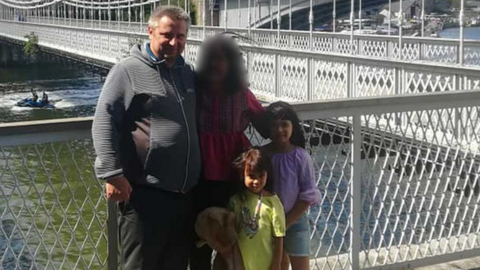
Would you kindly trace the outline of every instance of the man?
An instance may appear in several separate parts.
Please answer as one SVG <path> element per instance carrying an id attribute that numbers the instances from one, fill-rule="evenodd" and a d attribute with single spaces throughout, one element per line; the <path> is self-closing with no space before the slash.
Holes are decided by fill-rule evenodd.
<path id="1" fill-rule="evenodd" d="M 97 177 L 106 180 L 107 199 L 118 202 L 120 212 L 119 223 L 121 250 L 123 269 L 163 269 L 167 270 L 186 269 L 193 235 L 193 217 L 191 201 L 191 190 L 197 183 L 200 171 L 200 157 L 195 116 L 195 102 L 194 73 L 181 56 L 184 49 L 190 20 L 187 14 L 179 8 L 170 6 L 157 8 L 150 17 L 148 31 L 150 41 L 142 45 L 135 45 L 130 51 L 131 56 L 114 66 L 107 77 L 97 105 L 93 126 L 94 145 L 97 155 L 95 166 Z"/>
<path id="2" fill-rule="evenodd" d="M 44 92 L 43 91 L 42 100 L 42 105 L 48 105 L 49 101 L 48 100 L 48 95 Z"/>
<path id="3" fill-rule="evenodd" d="M 38 100 L 38 95 L 34 89 L 32 88 L 31 87 L 31 92 L 33 97 L 32 98 L 32 99 L 35 104 Z"/>

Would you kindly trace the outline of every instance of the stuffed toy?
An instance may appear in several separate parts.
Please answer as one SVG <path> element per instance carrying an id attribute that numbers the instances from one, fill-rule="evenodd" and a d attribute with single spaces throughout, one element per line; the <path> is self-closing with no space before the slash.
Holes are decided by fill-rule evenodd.
<path id="1" fill-rule="evenodd" d="M 237 234 L 235 226 L 235 214 L 226 209 L 217 207 L 208 208 L 198 215 L 195 225 L 195 230 L 200 239 L 196 245 L 198 249 L 207 243 L 211 248 L 217 252 L 213 266 L 213 270 L 245 270 L 240 252 L 237 243 Z"/>

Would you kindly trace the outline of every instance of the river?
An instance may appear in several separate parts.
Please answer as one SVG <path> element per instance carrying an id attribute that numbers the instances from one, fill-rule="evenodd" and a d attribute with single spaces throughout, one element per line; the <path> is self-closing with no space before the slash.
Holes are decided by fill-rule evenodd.
<path id="1" fill-rule="evenodd" d="M 464 28 L 464 39 L 480 40 L 480 27 L 471 27 L 469 28 Z M 449 38 L 458 39 L 460 30 L 459 28 L 448 28 L 438 33 L 440 37 L 445 38 Z"/>
<path id="2" fill-rule="evenodd" d="M 45 119 L 84 116 L 92 115 L 102 86 L 103 82 L 99 75 L 94 75 L 86 71 L 86 67 L 82 65 L 69 62 L 61 61 L 43 53 L 39 58 L 38 62 L 34 64 L 28 63 L 26 59 L 22 55 L 21 48 L 12 44 L 0 43 L 0 51 L 3 56 L 0 60 L 0 122 L 12 122 Z M 16 106 L 16 103 L 22 99 L 31 97 L 30 89 L 34 89 L 41 98 L 43 90 L 49 95 L 49 99 L 55 104 L 56 109 L 36 109 Z"/>
<path id="3" fill-rule="evenodd" d="M 0 259 L 0 269 L 73 269 L 75 264 L 79 264 L 79 269 L 102 269 L 107 256 L 106 239 L 100 236 L 105 231 L 106 205 L 100 183 L 95 179 L 92 167 L 94 154 L 91 140 L 63 143 L 45 144 L 14 147 L 0 147 Z M 88 72 L 86 66 L 41 53 L 37 57 L 37 63 L 32 63 L 23 55 L 21 47 L 0 41 L 0 122 L 11 122 L 85 116 L 92 116 L 103 82 L 101 77 Z M 15 106 L 18 101 L 31 96 L 30 89 L 36 90 L 40 98 L 44 90 L 55 104 L 56 109 L 34 109 Z M 47 258 L 52 258 L 53 264 L 48 265 Z"/>

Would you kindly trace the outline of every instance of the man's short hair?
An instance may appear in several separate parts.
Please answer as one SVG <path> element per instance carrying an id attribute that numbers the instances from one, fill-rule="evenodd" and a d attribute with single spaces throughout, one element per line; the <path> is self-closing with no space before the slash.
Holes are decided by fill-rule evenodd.
<path id="1" fill-rule="evenodd" d="M 149 27 L 155 28 L 158 27 L 159 21 L 162 18 L 166 16 L 176 21 L 178 20 L 182 20 L 186 22 L 187 24 L 187 31 L 190 25 L 190 17 L 182 8 L 175 6 L 159 6 L 150 15 L 148 23 Z"/>

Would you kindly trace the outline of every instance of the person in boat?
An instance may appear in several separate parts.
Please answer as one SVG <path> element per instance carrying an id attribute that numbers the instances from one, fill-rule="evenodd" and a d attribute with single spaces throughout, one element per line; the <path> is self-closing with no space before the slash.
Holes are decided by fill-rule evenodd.
<path id="1" fill-rule="evenodd" d="M 49 104 L 48 95 L 44 92 L 43 91 L 42 100 L 42 105 L 47 105 Z"/>
<path id="2" fill-rule="evenodd" d="M 35 104 L 38 100 L 38 94 L 34 90 L 32 87 L 31 92 L 33 96 L 33 97 L 32 99 Z"/>

